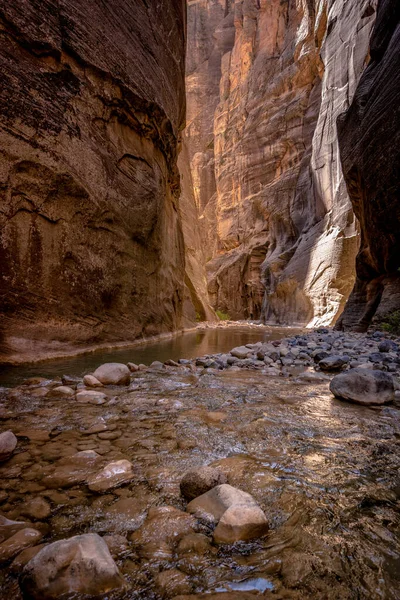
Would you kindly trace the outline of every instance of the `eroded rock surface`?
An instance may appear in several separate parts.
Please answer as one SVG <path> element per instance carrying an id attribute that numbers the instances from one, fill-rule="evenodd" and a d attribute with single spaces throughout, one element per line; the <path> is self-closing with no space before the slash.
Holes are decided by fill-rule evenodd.
<path id="1" fill-rule="evenodd" d="M 350 108 L 339 120 L 338 133 L 344 174 L 354 211 L 360 223 L 361 235 L 361 246 L 356 259 L 357 279 L 339 326 L 343 328 L 365 331 L 373 318 L 377 322 L 384 321 L 394 312 L 400 310 L 400 150 L 400 7 L 396 0 L 381 0 L 378 9 L 376 25 L 371 39 L 370 62 L 362 77 Z"/>
<path id="2" fill-rule="evenodd" d="M 182 229 L 178 210 L 179 174 L 176 166 L 178 134 L 184 123 L 184 3 L 180 0 L 137 2 L 123 0 L 100 2 L 17 0 L 12 3 L 0 0 L 0 66 L 2 74 L 0 105 L 1 272 L 0 276 L 1 318 L 0 360 L 19 361 L 63 353 L 96 344 L 136 338 L 140 334 L 150 335 L 179 327 L 182 311 L 185 265 Z"/>
<path id="3" fill-rule="evenodd" d="M 332 323 L 341 311 L 354 283 L 354 260 L 358 247 L 356 224 L 340 167 L 335 118 L 348 107 L 367 61 L 370 32 L 375 18 L 375 0 L 352 2 L 327 0 L 290 3 L 266 0 L 237 0 L 233 2 L 200 0 L 188 4 L 188 32 L 187 83 L 188 115 L 185 135 L 207 258 L 210 298 L 214 307 L 226 312 L 233 318 L 262 318 L 275 322 Z"/>

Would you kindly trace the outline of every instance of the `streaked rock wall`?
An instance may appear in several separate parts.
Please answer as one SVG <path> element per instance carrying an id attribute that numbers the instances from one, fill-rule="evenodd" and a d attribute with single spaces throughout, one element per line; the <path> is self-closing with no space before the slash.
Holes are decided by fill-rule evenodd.
<path id="1" fill-rule="evenodd" d="M 208 249 L 207 263 L 210 297 L 214 306 L 236 318 L 261 317 L 271 322 L 313 324 L 333 323 L 340 313 L 354 283 L 354 262 L 359 243 L 356 223 L 341 170 L 336 131 L 336 117 L 348 108 L 360 77 L 367 63 L 370 33 L 375 19 L 375 0 L 352 2 L 325 0 L 302 0 L 297 3 L 277 0 L 249 0 L 223 1 L 199 0 L 188 4 L 188 66 L 187 79 L 188 125 L 185 134 L 189 150 L 197 203 L 201 214 L 202 234 Z"/>
<path id="2" fill-rule="evenodd" d="M 0 360 L 26 360 L 66 353 L 100 344 L 119 342 L 174 329 L 181 325 L 185 274 L 184 244 L 179 208 L 180 177 L 177 167 L 178 140 L 185 116 L 184 69 L 185 41 L 185 5 L 183 0 L 150 0 L 146 2 L 78 0 L 0 0 L 0 61 L 2 76 L 0 95 L 0 221 L 1 227 L 0 272 L 1 323 Z"/>

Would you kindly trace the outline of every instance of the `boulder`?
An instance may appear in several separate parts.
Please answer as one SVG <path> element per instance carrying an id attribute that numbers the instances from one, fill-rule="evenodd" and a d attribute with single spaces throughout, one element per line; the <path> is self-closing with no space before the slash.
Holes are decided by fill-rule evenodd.
<path id="1" fill-rule="evenodd" d="M 10 431 L 6 431 L 0 434 L 0 463 L 10 458 L 14 451 L 17 445 L 17 439 L 15 435 Z"/>
<path id="2" fill-rule="evenodd" d="M 188 504 L 187 511 L 199 517 L 217 524 L 214 534 L 214 540 L 217 544 L 224 543 L 233 543 L 237 541 L 247 541 L 256 537 L 260 537 L 266 534 L 268 530 L 268 522 L 265 514 L 251 495 L 227 484 L 222 484 L 212 489 Z"/>
<path id="3" fill-rule="evenodd" d="M 213 534 L 214 540 L 217 544 L 225 544 L 234 543 L 238 541 L 248 541 L 252 539 L 266 535 L 269 528 L 267 519 L 264 513 L 259 506 L 248 506 L 247 505 L 234 505 L 227 509 L 222 516 Z"/>
<path id="4" fill-rule="evenodd" d="M 94 377 L 104 385 L 128 385 L 130 382 L 130 371 L 128 367 L 124 364 L 120 363 L 105 363 L 96 369 L 96 370 L 93 374 Z"/>
<path id="5" fill-rule="evenodd" d="M 346 355 L 342 356 L 336 355 L 332 355 L 326 357 L 319 361 L 319 366 L 322 370 L 329 371 L 336 371 L 341 369 L 350 362 L 350 357 Z"/>
<path id="6" fill-rule="evenodd" d="M 224 473 L 214 467 L 204 466 L 192 470 L 186 473 L 180 484 L 181 493 L 187 500 L 191 500 L 205 493 L 214 487 L 223 484 L 227 482 L 227 479 Z"/>
<path id="7" fill-rule="evenodd" d="M 103 385 L 97 378 L 92 375 L 89 374 L 84 376 L 83 381 L 84 385 L 90 387 L 102 387 Z"/>
<path id="8" fill-rule="evenodd" d="M 245 346 L 241 346 L 235 348 L 230 351 L 230 354 L 234 357 L 240 359 L 244 359 L 248 357 L 252 352 L 251 349 L 250 349 Z"/>
<path id="9" fill-rule="evenodd" d="M 60 540 L 48 545 L 38 552 L 28 563 L 23 570 L 20 583 L 24 596 L 33 600 L 51 600 L 70 594 L 85 594 L 96 597 L 124 586 L 124 582 L 104 540 L 98 534 L 86 534 L 76 536 L 66 540 Z"/>
<path id="10" fill-rule="evenodd" d="M 102 493 L 107 491 L 124 483 L 131 481 L 133 477 L 133 465 L 127 460 L 121 460 L 112 462 L 107 465 L 98 473 L 89 477 L 87 483 L 90 490 L 95 492 Z"/>
<path id="11" fill-rule="evenodd" d="M 388 373 L 376 370 L 370 370 L 357 368 L 335 376 L 330 383 L 330 389 L 334 396 L 340 399 L 347 400 L 364 405 L 379 405 L 394 401 L 394 381 L 392 376 Z"/>

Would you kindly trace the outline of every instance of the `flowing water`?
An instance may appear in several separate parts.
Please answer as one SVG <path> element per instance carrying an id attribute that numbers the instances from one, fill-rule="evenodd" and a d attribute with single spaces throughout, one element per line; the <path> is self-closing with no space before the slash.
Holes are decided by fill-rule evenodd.
<path id="1" fill-rule="evenodd" d="M 180 334 L 165 340 L 148 342 L 128 348 L 98 351 L 74 357 L 20 366 L 0 366 L 0 386 L 11 386 L 18 385 L 24 379 L 36 376 L 42 376 L 48 378 L 60 377 L 66 374 L 79 376 L 93 371 L 101 364 L 108 362 L 135 363 L 149 365 L 155 360 L 163 362 L 169 359 L 191 358 L 219 352 L 227 352 L 236 346 L 268 340 L 276 340 L 304 331 L 300 329 L 266 326 L 230 326 L 207 328 Z"/>
<path id="2" fill-rule="evenodd" d="M 204 594 L 204 599 L 239 600 L 257 597 L 303 600 L 392 600 L 400 598 L 399 474 L 400 460 L 400 407 L 363 408 L 333 399 L 326 382 L 312 385 L 297 382 L 295 378 L 272 377 L 250 370 L 212 372 L 182 367 L 136 372 L 130 392 L 125 388 L 107 388 L 108 402 L 99 406 L 37 395 L 40 387 L 24 387 L 3 394 L 0 410 L 1 430 L 11 429 L 19 436 L 17 454 L 0 467 L 0 513 L 10 519 L 29 520 L 45 534 L 41 544 L 87 532 L 113 537 L 114 555 L 128 586 L 126 590 L 105 596 L 113 600 L 173 598 L 182 594 Z M 169 506 L 184 511 L 186 505 L 178 487 L 184 471 L 205 464 L 217 465 L 226 473 L 230 484 L 254 495 L 268 517 L 271 529 L 266 538 L 230 546 L 214 546 L 210 528 L 203 522 L 190 523 L 179 513 L 161 507 Z M 114 460 L 127 459 L 134 465 L 134 480 L 102 494 L 91 492 L 83 481 L 93 472 L 93 464 L 79 462 L 73 455 L 82 450 L 94 450 L 100 455 L 95 468 Z M 0 598 L 21 600 L 17 577 L 22 568 L 19 562 L 3 565 L 0 575 Z M 30 502 L 39 497 L 47 503 L 50 513 L 40 519 L 31 517 Z M 179 543 L 194 531 L 204 535 Z"/>

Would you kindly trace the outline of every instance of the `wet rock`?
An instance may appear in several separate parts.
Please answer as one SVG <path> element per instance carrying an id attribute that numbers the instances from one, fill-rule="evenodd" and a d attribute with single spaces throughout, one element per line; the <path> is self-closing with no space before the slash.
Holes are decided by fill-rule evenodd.
<path id="1" fill-rule="evenodd" d="M 15 521 L 8 519 L 0 514 L 0 543 L 14 535 L 17 532 L 29 526 L 29 524 L 21 521 Z"/>
<path id="2" fill-rule="evenodd" d="M 350 357 L 348 356 L 331 355 L 326 357 L 319 361 L 318 365 L 322 370 L 329 371 L 336 371 L 341 369 L 350 362 Z"/>
<path id="3" fill-rule="evenodd" d="M 208 553 L 211 549 L 211 544 L 209 539 L 206 535 L 199 533 L 194 533 L 188 535 L 181 539 L 178 546 L 177 550 L 178 554 L 187 554 L 192 553 L 202 555 Z"/>
<path id="4" fill-rule="evenodd" d="M 116 558 L 128 550 L 129 545 L 125 536 L 117 534 L 112 535 L 108 535 L 103 537 L 103 539 L 106 543 L 110 553 L 113 558 Z"/>
<path id="5" fill-rule="evenodd" d="M 220 519 L 213 536 L 214 540 L 217 544 L 227 544 L 239 541 L 248 541 L 252 539 L 266 535 L 269 528 L 267 518 L 259 506 L 249 506 L 240 504 L 229 507 L 224 513 Z"/>
<path id="6" fill-rule="evenodd" d="M 217 486 L 200 496 L 190 502 L 187 507 L 188 512 L 197 516 L 205 518 L 217 523 L 228 508 L 232 506 L 237 506 L 258 507 L 257 503 L 251 495 L 236 488 L 228 484 L 224 484 Z"/>
<path id="7" fill-rule="evenodd" d="M 43 548 L 25 567 L 20 578 L 20 586 L 25 596 L 33 600 L 52 600 L 68 594 L 86 594 L 92 596 L 98 596 L 124 586 L 124 581 L 120 574 L 117 566 L 112 558 L 105 541 L 98 534 L 85 534 L 52 543 Z"/>
<path id="8" fill-rule="evenodd" d="M 205 466 L 187 472 L 183 478 L 180 484 L 181 493 L 187 500 L 191 500 L 203 494 L 214 487 L 223 484 L 227 482 L 226 475 L 216 468 Z"/>
<path id="9" fill-rule="evenodd" d="M 174 546 L 179 543 L 182 538 L 190 534 L 195 532 L 196 522 L 194 517 L 171 506 L 152 507 L 149 511 L 147 518 L 143 525 L 131 535 L 130 539 L 137 544 L 142 545 L 154 544 L 158 545 L 162 543 Z"/>
<path id="10" fill-rule="evenodd" d="M 252 353 L 250 349 L 245 346 L 241 346 L 235 348 L 230 351 L 230 354 L 234 357 L 240 359 L 244 359 L 246 358 Z"/>
<path id="11" fill-rule="evenodd" d="M 4 541 L 0 545 L 0 563 L 5 562 L 16 556 L 18 554 L 25 549 L 36 544 L 42 539 L 43 535 L 41 532 L 31 528 L 24 528 L 19 531 Z"/>
<path id="12" fill-rule="evenodd" d="M 83 381 L 84 385 L 90 387 L 103 387 L 103 385 L 97 378 L 92 375 L 89 374 L 84 376 Z"/>
<path id="13" fill-rule="evenodd" d="M 326 382 L 330 380 L 329 376 L 322 374 L 324 373 L 319 373 L 312 371 L 306 371 L 308 372 L 301 373 L 297 378 L 298 381 L 306 383 L 322 383 Z"/>
<path id="14" fill-rule="evenodd" d="M 47 488 L 57 489 L 58 488 L 67 488 L 75 485 L 79 483 L 83 483 L 93 471 L 97 470 L 102 459 L 97 453 L 92 450 L 85 450 L 59 460 L 55 469 L 43 477 L 42 482 Z"/>
<path id="15" fill-rule="evenodd" d="M 135 372 L 139 370 L 139 366 L 134 363 L 128 361 L 127 366 L 131 372 Z"/>
<path id="16" fill-rule="evenodd" d="M 192 586 L 189 577 L 176 568 L 173 568 L 159 573 L 155 578 L 155 585 L 156 589 L 162 598 L 171 598 L 180 594 L 189 594 L 192 590 Z"/>
<path id="17" fill-rule="evenodd" d="M 132 480 L 133 476 L 133 466 L 128 460 L 121 460 L 112 462 L 107 465 L 98 473 L 88 478 L 87 483 L 90 490 L 99 493 L 103 493 L 113 488 L 128 482 Z"/>
<path id="18" fill-rule="evenodd" d="M 128 367 L 124 364 L 120 363 L 105 363 L 96 369 L 93 375 L 96 379 L 100 381 L 104 385 L 128 385 L 130 382 L 130 371 Z"/>
<path id="19" fill-rule="evenodd" d="M 98 391 L 90 390 L 86 390 L 77 393 L 76 398 L 78 402 L 100 405 L 105 403 L 107 398 L 106 394 Z"/>
<path id="20" fill-rule="evenodd" d="M 26 565 L 40 550 L 46 546 L 46 544 L 40 544 L 35 546 L 27 548 L 18 554 L 10 566 L 11 571 L 19 574 Z"/>
<path id="21" fill-rule="evenodd" d="M 46 519 L 51 513 L 51 507 L 47 501 L 41 497 L 37 497 L 27 502 L 21 510 L 21 514 L 26 517 L 38 520 Z"/>
<path id="22" fill-rule="evenodd" d="M 347 400 L 365 405 L 378 405 L 387 403 L 393 401 L 394 397 L 394 384 L 393 377 L 388 373 L 376 370 L 369 370 L 357 368 L 338 375 L 332 379 L 330 386 L 330 390 L 337 398 Z"/>
<path id="23" fill-rule="evenodd" d="M 63 375 L 61 379 L 62 381 L 63 386 L 71 386 L 69 387 L 75 386 L 82 382 L 82 378 L 73 376 L 65 375 Z"/>
<path id="24" fill-rule="evenodd" d="M 71 387 L 62 385 L 64 386 L 58 386 L 54 388 L 51 389 L 48 395 L 54 397 L 62 397 L 66 398 L 74 396 L 75 392 L 74 391 Z"/>
<path id="25" fill-rule="evenodd" d="M 10 431 L 6 431 L 0 434 L 0 462 L 5 461 L 10 458 L 14 451 L 17 445 L 17 439 L 15 435 Z"/>

